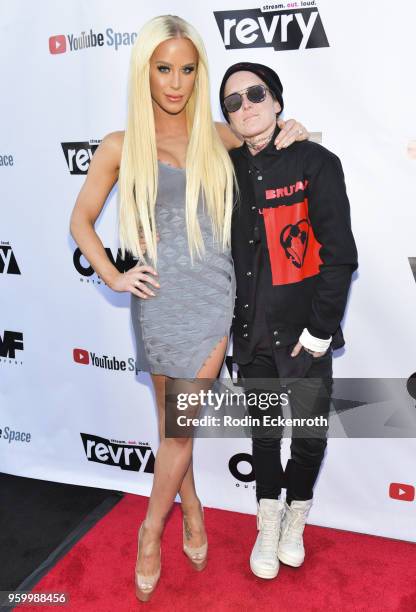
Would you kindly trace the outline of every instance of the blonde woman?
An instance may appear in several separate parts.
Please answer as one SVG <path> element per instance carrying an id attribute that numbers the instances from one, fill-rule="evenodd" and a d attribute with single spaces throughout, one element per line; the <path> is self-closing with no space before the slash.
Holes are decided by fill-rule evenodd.
<path id="1" fill-rule="evenodd" d="M 161 556 L 160 544 L 165 520 L 179 491 L 184 522 L 183 549 L 196 569 L 204 569 L 207 557 L 207 539 L 204 527 L 202 506 L 196 493 L 192 465 L 192 438 L 165 438 L 165 386 L 167 378 L 211 379 L 218 376 L 226 354 L 234 305 L 235 277 L 230 251 L 230 233 L 234 179 L 233 169 L 227 150 L 242 144 L 226 126 L 212 122 L 207 60 L 202 40 L 194 28 L 178 16 L 155 17 L 143 27 L 132 49 L 129 80 L 128 117 L 125 132 L 114 132 L 105 136 L 92 158 L 87 177 L 78 197 L 71 218 L 71 234 L 96 272 L 114 290 L 131 292 L 131 312 L 136 340 L 138 367 L 151 373 L 157 401 L 160 441 L 155 463 L 154 479 L 146 516 L 139 530 L 139 542 L 136 566 L 136 596 L 145 602 L 150 597 L 160 576 Z M 127 250 L 138 258 L 138 265 L 120 274 L 108 259 L 94 225 L 109 193 L 118 179 L 119 234 L 123 257 Z M 299 125 L 292 120 L 280 133 L 278 145 L 286 146 L 296 139 L 303 139 Z"/>

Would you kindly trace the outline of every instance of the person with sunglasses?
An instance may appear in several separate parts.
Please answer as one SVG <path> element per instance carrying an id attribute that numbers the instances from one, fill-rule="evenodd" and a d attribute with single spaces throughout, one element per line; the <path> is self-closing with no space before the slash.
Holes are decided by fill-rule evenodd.
<path id="1" fill-rule="evenodd" d="M 340 324 L 346 305 L 352 273 L 357 267 L 357 251 L 351 228 L 349 205 L 341 162 L 337 156 L 319 144 L 310 141 L 298 142 L 286 150 L 276 150 L 272 143 L 280 131 L 276 121 L 283 108 L 283 86 L 275 71 L 262 64 L 241 62 L 231 66 L 224 75 L 220 89 L 220 102 L 223 113 L 233 131 L 244 140 L 244 144 L 230 153 L 234 165 L 239 189 L 232 219 L 232 252 L 236 276 L 237 290 L 232 328 L 233 338 L 233 360 L 238 366 L 245 390 L 258 391 L 262 379 L 285 380 L 290 396 L 292 416 L 310 417 L 328 416 L 332 383 L 332 351 L 345 344 Z M 250 558 L 251 572 L 262 578 L 274 578 L 279 572 L 279 561 L 297 568 L 304 560 L 303 530 L 312 504 L 313 490 L 327 446 L 327 427 L 292 429 L 291 456 L 284 471 L 280 458 L 282 430 L 275 428 L 252 428 L 253 462 L 256 484 L 258 534 Z M 285 502 L 280 498 L 282 488 L 286 488 Z M 253 415 L 258 416 L 253 408 L 248 408 Z"/>

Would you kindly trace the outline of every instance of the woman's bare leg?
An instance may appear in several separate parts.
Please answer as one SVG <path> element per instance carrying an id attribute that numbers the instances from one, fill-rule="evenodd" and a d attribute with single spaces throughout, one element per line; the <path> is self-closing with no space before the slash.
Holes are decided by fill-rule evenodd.
<path id="1" fill-rule="evenodd" d="M 186 474 L 179 492 L 181 499 L 181 506 L 184 517 L 186 541 L 188 546 L 192 548 L 197 548 L 203 545 L 207 539 L 201 508 L 201 504 L 196 492 L 191 458 L 191 463 L 190 468 Z M 227 336 L 224 336 L 207 358 L 198 373 L 196 378 L 214 379 L 218 377 L 221 367 L 223 363 L 228 342 Z"/>
<path id="2" fill-rule="evenodd" d="M 156 573 L 160 564 L 159 550 L 161 537 L 165 521 L 178 491 L 184 495 L 185 508 L 183 507 L 189 529 L 191 541 L 187 544 L 197 547 L 205 541 L 205 532 L 199 506 L 199 501 L 196 495 L 192 469 L 192 456 L 193 438 L 167 438 L 161 435 L 161 441 L 156 457 L 153 484 L 145 520 L 143 525 L 141 537 L 141 549 L 139 557 L 139 570 L 141 574 L 150 576 Z M 196 378 L 216 378 L 223 362 L 227 345 L 227 336 L 224 336 L 211 353 L 197 374 Z M 152 374 L 156 394 L 160 396 L 162 382 Z M 159 427 L 164 417 L 159 419 Z"/>
<path id="3" fill-rule="evenodd" d="M 201 504 L 196 492 L 193 469 L 193 462 L 192 458 L 190 464 L 186 472 L 179 490 L 179 494 L 181 498 L 181 505 L 185 516 L 196 517 L 198 520 L 198 524 L 194 525 L 192 529 L 187 529 L 187 534 L 191 531 L 192 535 L 188 540 L 189 547 L 200 547 L 206 540 L 205 530 L 203 528 L 203 521 L 201 516 Z M 152 375 L 155 392 L 158 415 L 159 432 L 160 440 L 164 439 L 165 435 L 165 395 L 166 377 L 163 375 Z"/>

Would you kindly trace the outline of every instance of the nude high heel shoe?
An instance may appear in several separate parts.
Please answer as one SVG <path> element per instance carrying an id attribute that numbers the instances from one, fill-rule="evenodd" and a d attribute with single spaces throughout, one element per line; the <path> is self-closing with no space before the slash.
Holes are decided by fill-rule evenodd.
<path id="1" fill-rule="evenodd" d="M 147 602 L 150 598 L 154 591 L 157 585 L 161 573 L 160 566 L 156 574 L 149 576 L 145 576 L 138 573 L 138 564 L 140 545 L 140 538 L 142 530 L 143 524 L 142 522 L 138 534 L 138 548 L 135 571 L 135 587 L 136 596 L 139 600 L 143 602 Z"/>
<path id="2" fill-rule="evenodd" d="M 185 517 L 183 517 L 183 550 L 185 554 L 188 558 L 193 567 L 198 571 L 202 570 L 206 567 L 207 563 L 207 558 L 208 542 L 199 547 L 190 547 L 186 542 L 186 532 Z M 203 508 L 201 505 L 202 515 L 203 513 Z"/>

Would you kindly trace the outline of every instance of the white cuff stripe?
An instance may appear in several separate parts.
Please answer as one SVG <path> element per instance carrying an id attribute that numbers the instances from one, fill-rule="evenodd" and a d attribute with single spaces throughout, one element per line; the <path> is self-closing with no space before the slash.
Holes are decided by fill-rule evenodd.
<path id="1" fill-rule="evenodd" d="M 332 336 L 328 339 L 323 339 L 312 336 L 306 328 L 305 328 L 299 338 L 300 343 L 306 348 L 312 351 L 317 352 L 322 352 L 326 351 L 329 347 L 332 340 Z"/>

